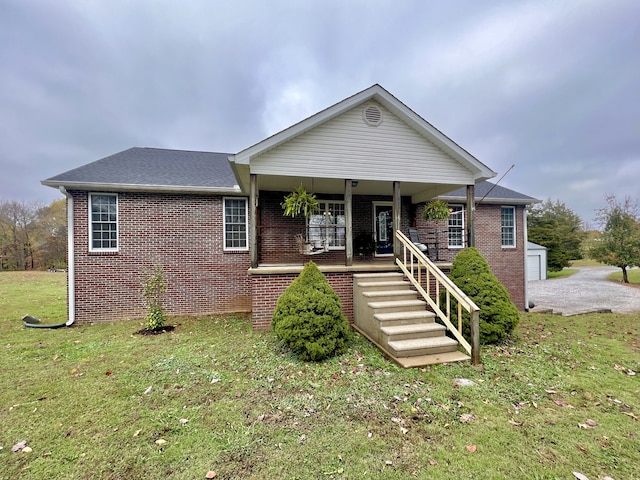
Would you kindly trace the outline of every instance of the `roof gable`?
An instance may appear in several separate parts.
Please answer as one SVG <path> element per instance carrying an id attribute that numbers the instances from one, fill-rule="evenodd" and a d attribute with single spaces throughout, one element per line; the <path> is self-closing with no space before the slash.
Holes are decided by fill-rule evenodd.
<path id="1" fill-rule="evenodd" d="M 340 116 L 361 105 L 371 102 L 379 104 L 422 137 L 457 162 L 470 173 L 475 182 L 493 177 L 497 174 L 446 136 L 379 85 L 376 84 L 264 140 L 246 149 L 231 157 L 231 161 L 239 165 L 250 165 L 253 159 L 265 154 L 271 150 L 284 144 Z"/>

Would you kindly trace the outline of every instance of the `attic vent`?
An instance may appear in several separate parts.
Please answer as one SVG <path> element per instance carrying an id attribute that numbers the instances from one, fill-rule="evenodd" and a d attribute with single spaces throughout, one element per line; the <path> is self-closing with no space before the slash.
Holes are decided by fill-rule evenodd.
<path id="1" fill-rule="evenodd" d="M 371 105 L 365 108 L 363 112 L 363 116 L 366 123 L 371 126 L 379 126 L 382 122 L 382 112 L 377 106 Z"/>

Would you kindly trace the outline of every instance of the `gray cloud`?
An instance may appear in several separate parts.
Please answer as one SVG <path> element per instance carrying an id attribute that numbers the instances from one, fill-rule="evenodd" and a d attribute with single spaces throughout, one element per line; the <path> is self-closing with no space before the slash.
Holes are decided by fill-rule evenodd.
<path id="1" fill-rule="evenodd" d="M 640 199 L 640 55 L 640 4 L 634 0 L 589 0 L 500 2 L 450 1 L 325 1 L 319 2 L 205 1 L 173 2 L 112 0 L 108 2 L 7 0 L 0 2 L 0 199 L 51 201 L 61 195 L 39 184 L 39 180 L 132 146 L 144 146 L 236 152 L 374 83 L 379 83 L 490 167 L 501 173 L 516 165 L 503 181 L 505 186 L 542 199 L 559 199 L 589 222 L 607 192 Z"/>

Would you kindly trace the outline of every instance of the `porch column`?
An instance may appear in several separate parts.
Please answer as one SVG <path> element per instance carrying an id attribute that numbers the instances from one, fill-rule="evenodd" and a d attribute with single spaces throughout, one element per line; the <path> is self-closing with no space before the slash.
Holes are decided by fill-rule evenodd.
<path id="1" fill-rule="evenodd" d="M 396 238 L 396 231 L 401 230 L 401 203 L 400 182 L 394 180 L 393 185 L 393 204 L 392 208 L 393 216 L 393 231 L 394 257 L 399 258 L 401 254 L 400 245 Z"/>
<path id="2" fill-rule="evenodd" d="M 353 206 L 352 195 L 352 179 L 345 179 L 345 186 L 344 194 L 345 208 L 345 265 L 350 267 L 353 263 L 353 242 L 352 219 L 353 218 L 352 211 Z"/>
<path id="3" fill-rule="evenodd" d="M 475 185 L 467 185 L 466 189 L 467 197 L 466 203 L 467 203 L 466 229 L 467 231 L 467 247 L 475 247 L 475 229 L 474 225 L 475 203 Z"/>
<path id="4" fill-rule="evenodd" d="M 249 211 L 249 245 L 251 268 L 258 268 L 257 230 L 257 209 L 258 203 L 257 180 L 257 174 L 250 174 L 250 188 Z"/>

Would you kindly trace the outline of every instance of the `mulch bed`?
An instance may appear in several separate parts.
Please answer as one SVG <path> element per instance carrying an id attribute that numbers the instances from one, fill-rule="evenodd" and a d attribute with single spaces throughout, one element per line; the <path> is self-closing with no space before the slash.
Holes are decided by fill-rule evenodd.
<path id="1" fill-rule="evenodd" d="M 149 336 L 155 335 L 159 335 L 164 333 L 173 331 L 179 325 L 172 325 L 168 326 L 165 326 L 161 328 L 157 329 L 151 330 L 144 328 L 135 332 L 135 334 Z"/>

